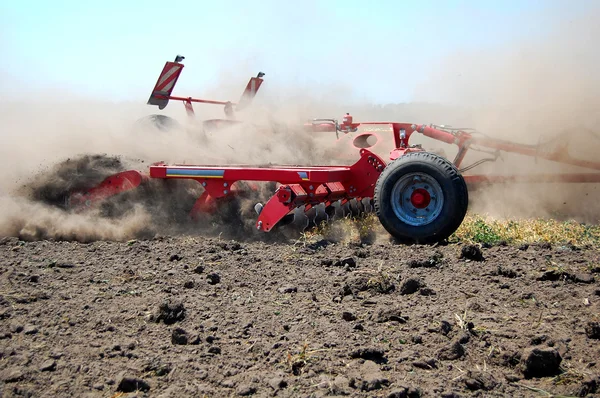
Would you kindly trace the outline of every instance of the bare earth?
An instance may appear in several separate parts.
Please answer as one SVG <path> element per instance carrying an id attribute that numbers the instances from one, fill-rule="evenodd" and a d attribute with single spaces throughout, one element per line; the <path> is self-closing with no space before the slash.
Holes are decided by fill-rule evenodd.
<path id="1" fill-rule="evenodd" d="M 179 237 L 121 243 L 23 242 L 11 237 L 0 241 L 0 392 L 3 397 L 77 396 L 82 397 L 146 396 L 158 397 L 205 396 L 337 396 L 428 397 L 491 396 L 536 397 L 547 393 L 571 396 L 600 396 L 600 314 L 599 252 L 587 248 L 539 246 L 521 247 L 499 246 L 482 248 L 483 259 L 473 247 L 463 245 L 431 246 L 403 246 L 390 243 L 344 244 L 322 241 L 315 244 L 241 243 L 210 238 Z"/>

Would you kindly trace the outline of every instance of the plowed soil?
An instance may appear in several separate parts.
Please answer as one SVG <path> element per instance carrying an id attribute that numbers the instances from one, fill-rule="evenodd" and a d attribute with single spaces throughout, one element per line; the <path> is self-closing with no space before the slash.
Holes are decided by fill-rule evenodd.
<path id="1" fill-rule="evenodd" d="M 283 397 L 358 396 L 381 397 L 452 397 L 487 396 L 534 397 L 556 394 L 571 396 L 600 396 L 600 282 L 600 252 L 571 246 L 476 247 L 463 245 L 403 246 L 392 243 L 346 244 L 328 241 L 285 243 L 244 242 L 196 237 L 172 237 L 118 243 L 105 241 L 86 243 L 51 241 L 22 242 L 16 238 L 4 238 L 0 244 L 0 395 L 4 397 L 101 397 L 134 396 L 169 397 L 232 396 Z"/>

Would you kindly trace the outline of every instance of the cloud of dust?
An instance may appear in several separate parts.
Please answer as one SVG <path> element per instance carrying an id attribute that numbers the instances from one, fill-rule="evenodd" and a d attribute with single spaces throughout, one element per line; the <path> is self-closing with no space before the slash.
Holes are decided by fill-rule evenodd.
<path id="1" fill-rule="evenodd" d="M 48 239 L 87 242 L 102 240 L 125 241 L 129 239 L 152 236 L 146 231 L 150 221 L 150 216 L 146 210 L 137 205 L 134 210 L 120 219 L 107 219 L 94 213 L 80 214 L 67 214 L 59 209 L 42 204 L 29 201 L 18 200 L 13 197 L 0 197 L 0 237 L 16 236 L 21 239 L 31 241 Z"/>
<path id="2" fill-rule="evenodd" d="M 9 169 L 0 175 L 0 195 L 4 205 L 0 209 L 0 235 L 15 235 L 27 239 L 45 238 L 86 240 L 135 238 L 152 230 L 161 232 L 177 230 L 172 224 L 182 221 L 167 215 L 156 216 L 159 206 L 169 211 L 173 209 L 140 197 L 125 196 L 141 204 L 134 208 L 124 203 L 111 203 L 119 208 L 118 217 L 102 218 L 102 214 L 94 213 L 89 216 L 69 214 L 59 208 L 64 202 L 66 193 L 80 187 L 93 186 L 109 175 L 127 169 L 135 169 L 144 172 L 150 163 L 161 161 L 173 164 L 251 164 L 255 165 L 278 164 L 331 164 L 325 148 L 334 144 L 334 133 L 321 143 L 315 143 L 314 135 L 301 129 L 302 124 L 320 111 L 337 111 L 334 103 L 328 104 L 308 95 L 284 99 L 262 88 L 254 106 L 236 115 L 244 124 L 224 129 L 203 129 L 201 122 L 207 118 L 224 118 L 222 106 L 196 106 L 196 119 L 188 119 L 181 102 L 173 102 L 162 112 L 143 103 L 111 103 L 73 97 L 64 97 L 57 101 L 43 93 L 35 100 L 26 102 L 4 101 L 0 105 L 0 121 L 3 127 L 0 137 L 0 155 Z M 263 189 L 247 197 L 241 197 L 229 214 L 220 214 L 221 219 L 232 223 L 231 230 L 241 226 L 254 228 L 254 204 L 267 198 L 267 191 Z M 181 209 L 187 214 L 201 192 L 199 184 L 193 182 L 178 190 L 155 183 L 149 188 L 155 190 L 149 196 L 163 196 L 163 203 L 181 202 Z M 153 112 L 173 117 L 180 127 L 161 132 L 147 121 L 139 121 Z M 237 91 L 240 95 L 248 79 L 238 79 Z M 223 84 L 224 98 L 230 88 Z M 244 219 L 241 213 L 250 214 L 252 218 Z"/>
<path id="3" fill-rule="evenodd" d="M 546 34 L 497 47 L 455 54 L 447 59 L 440 60 L 427 80 L 419 89 L 416 96 L 417 100 L 442 102 L 463 108 L 463 114 L 470 122 L 470 126 L 489 136 L 531 145 L 541 144 L 540 150 L 566 150 L 571 157 L 598 162 L 600 146 L 600 75 L 597 71 L 600 64 L 600 54 L 597 50 L 600 28 L 597 21 L 600 16 L 600 7 L 596 6 L 577 18 L 567 20 L 557 19 Z M 500 216 L 550 216 L 577 219 L 581 221 L 600 222 L 599 204 L 597 200 L 598 188 L 596 184 L 511 184 L 483 190 L 473 195 L 473 210 Z M 477 168 L 468 173 L 510 174 L 578 172 L 591 172 L 595 171 L 525 156 L 503 153 L 503 159 Z M 470 156 L 464 164 L 490 155 Z"/>

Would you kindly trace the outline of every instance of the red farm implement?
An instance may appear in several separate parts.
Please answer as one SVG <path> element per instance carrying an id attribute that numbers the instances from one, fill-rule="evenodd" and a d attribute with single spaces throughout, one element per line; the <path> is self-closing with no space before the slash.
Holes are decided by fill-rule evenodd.
<path id="1" fill-rule="evenodd" d="M 317 211 L 326 219 L 334 217 L 339 210 L 351 203 L 361 211 L 374 210 L 383 227 L 398 241 L 425 243 L 437 242 L 448 238 L 462 223 L 469 205 L 469 190 L 479 185 L 491 183 L 552 182 L 570 183 L 587 182 L 600 183 L 600 162 L 582 160 L 571 157 L 565 148 L 550 149 L 543 145 L 524 145 L 480 135 L 465 129 L 451 129 L 440 126 L 393 122 L 356 122 L 347 113 L 340 124 L 336 119 L 316 119 L 303 126 L 310 131 L 335 133 L 339 140 L 349 137 L 357 155 L 350 166 L 278 166 L 260 167 L 253 165 L 186 165 L 155 163 L 145 172 L 129 170 L 109 177 L 97 186 L 72 193 L 68 202 L 70 208 L 79 210 L 95 206 L 111 197 L 136 189 L 145 181 L 184 180 L 195 180 L 204 190 L 189 210 L 191 218 L 203 213 L 211 213 L 222 204 L 256 182 L 274 183 L 274 190 L 266 201 L 256 204 L 256 231 L 268 232 L 299 215 Z M 490 159 L 483 159 L 463 168 L 463 162 L 468 151 L 481 147 L 493 149 L 496 157 L 502 151 L 586 169 L 587 173 L 522 175 L 482 175 L 468 174 L 469 170 Z M 224 105 L 229 122 L 233 122 L 233 107 L 243 108 L 251 101 L 262 83 L 262 73 L 250 80 L 239 103 L 172 96 L 173 88 L 182 70 L 181 56 L 173 62 L 167 62 L 147 103 L 163 108 L 172 100 L 182 101 L 189 115 L 193 115 L 192 102 Z M 452 161 L 409 142 L 415 133 L 443 143 L 458 146 L 457 154 Z M 386 130 L 391 147 L 386 149 L 389 154 L 386 159 L 374 152 L 370 139 L 375 128 Z M 223 120 L 206 121 L 212 124 Z"/>
<path id="2" fill-rule="evenodd" d="M 257 203 L 255 208 L 258 215 L 255 225 L 258 231 L 268 232 L 281 223 L 286 223 L 300 211 L 306 213 L 320 206 L 326 218 L 335 216 L 336 210 L 352 201 L 360 208 L 373 207 L 381 223 L 390 234 L 399 241 L 427 243 L 443 240 L 451 235 L 462 223 L 468 207 L 468 187 L 484 183 L 511 182 L 600 182 L 600 173 L 511 176 L 462 175 L 459 166 L 469 146 L 475 143 L 504 151 L 539 157 L 599 171 L 600 163 L 580 161 L 562 153 L 543 153 L 532 147 L 488 138 L 480 139 L 463 132 L 452 132 L 429 126 L 400 123 L 388 123 L 396 145 L 391 151 L 388 162 L 367 149 L 360 149 L 359 158 L 352 166 L 289 166 L 258 167 L 250 165 L 234 166 L 173 165 L 160 163 L 151 165 L 146 173 L 126 171 L 110 177 L 97 186 L 71 195 L 69 202 L 71 208 L 79 209 L 93 206 L 111 197 L 136 188 L 145 180 L 195 180 L 205 189 L 190 210 L 190 217 L 206 212 L 210 213 L 228 198 L 235 197 L 240 191 L 241 182 L 276 182 L 276 188 L 265 204 Z M 459 146 L 459 153 L 453 163 L 440 155 L 427 152 L 420 147 L 409 144 L 410 136 L 416 133 Z M 344 130 L 344 125 L 336 125 L 336 129 Z"/>

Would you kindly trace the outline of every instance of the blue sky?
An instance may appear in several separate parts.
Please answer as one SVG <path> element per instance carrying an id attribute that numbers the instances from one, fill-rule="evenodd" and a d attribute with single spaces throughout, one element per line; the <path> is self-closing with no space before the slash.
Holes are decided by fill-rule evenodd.
<path id="1" fill-rule="evenodd" d="M 245 79 L 260 70 L 266 72 L 269 85 L 327 92 L 327 85 L 351 85 L 359 97 L 378 103 L 409 101 L 416 83 L 426 78 L 429 68 L 444 57 L 458 52 L 490 47 L 544 34 L 557 18 L 568 18 L 594 2 L 582 0 L 426 1 L 377 1 L 325 0 L 287 1 L 283 0 L 221 1 L 195 0 L 191 1 L 121 0 L 82 1 L 52 0 L 0 0 L 0 49 L 2 53 L 0 88 L 5 96 L 15 96 L 34 91 L 71 92 L 104 100 L 122 100 L 145 101 L 164 62 L 181 53 L 186 57 L 186 67 L 176 89 L 177 94 L 200 96 L 228 74 Z"/>

